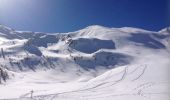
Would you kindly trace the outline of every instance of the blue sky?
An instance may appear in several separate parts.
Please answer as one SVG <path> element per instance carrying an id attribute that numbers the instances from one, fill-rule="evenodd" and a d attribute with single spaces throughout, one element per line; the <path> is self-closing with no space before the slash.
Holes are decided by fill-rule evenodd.
<path id="1" fill-rule="evenodd" d="M 125 26 L 142 28 L 144 29 L 157 31 L 161 29 L 170 25 L 170 17 L 170 9 L 169 4 L 170 6 L 169 0 L 0 0 L 0 24 L 6 25 L 15 29 L 20 30 L 24 30 L 44 32 L 66 32 L 75 31 L 86 27 L 90 25 L 100 25 L 108 27 L 125 27 Z"/>

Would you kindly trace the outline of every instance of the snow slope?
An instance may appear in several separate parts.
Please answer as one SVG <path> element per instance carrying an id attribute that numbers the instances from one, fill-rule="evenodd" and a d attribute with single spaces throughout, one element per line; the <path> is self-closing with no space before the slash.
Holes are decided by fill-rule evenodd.
<path id="1" fill-rule="evenodd" d="M 0 81 L 0 99 L 15 100 L 114 100 L 170 100 L 170 80 L 169 76 L 170 64 L 170 37 L 168 29 L 164 29 L 158 32 L 149 31 L 141 29 L 129 27 L 117 28 L 109 28 L 96 25 L 90 26 L 78 31 L 66 33 L 44 33 L 15 31 L 15 30 L 2 25 L 0 25 Z"/>

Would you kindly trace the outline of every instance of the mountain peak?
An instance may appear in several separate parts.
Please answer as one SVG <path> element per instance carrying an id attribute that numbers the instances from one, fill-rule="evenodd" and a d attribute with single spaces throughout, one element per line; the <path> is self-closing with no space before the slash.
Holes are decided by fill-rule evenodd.
<path id="1" fill-rule="evenodd" d="M 8 34 L 12 32 L 12 31 L 16 31 L 15 30 L 6 26 L 0 24 L 0 33 L 3 33 Z"/>
<path id="2" fill-rule="evenodd" d="M 167 27 L 163 29 L 158 32 L 161 33 L 165 35 L 166 35 L 170 34 L 170 27 Z"/>
<path id="3" fill-rule="evenodd" d="M 104 26 L 98 25 L 91 25 L 85 28 L 92 29 L 96 29 L 105 28 L 109 28 Z"/>
<path id="4" fill-rule="evenodd" d="M 139 99 L 143 96 L 148 96 L 143 93 L 153 93 L 148 95 L 153 100 L 160 100 L 154 93 L 157 92 L 159 97 L 163 93 L 161 97 L 164 99 L 164 94 L 169 98 L 169 90 L 165 90 L 169 88 L 166 82 L 169 82 L 169 70 L 170 64 L 169 59 L 170 48 L 168 35 L 156 34 L 158 32 L 146 31 L 142 29 L 129 27 L 117 28 L 109 28 L 98 25 L 93 25 L 78 31 L 58 34 L 41 33 L 24 31 L 16 31 L 2 25 L 0 27 L 0 84 L 6 84 L 4 85 L 0 85 L 0 100 L 9 99 L 13 98 L 25 100 L 39 99 L 44 100 L 48 100 L 52 99 L 57 100 L 61 99 L 65 100 L 69 98 L 73 100 L 78 99 L 99 100 L 100 95 L 95 94 L 102 94 L 101 100 L 104 98 L 108 98 L 108 100 L 116 99 L 119 95 L 121 100 L 128 99 L 128 95 L 122 97 L 122 94 L 129 94 L 129 100 L 134 96 L 134 99 Z M 165 28 L 165 32 L 170 30 Z M 30 94 L 33 96 L 29 99 Z M 88 90 L 96 92 L 89 92 Z M 30 90 L 35 92 L 29 92 Z M 83 97 L 82 99 L 78 97 Z"/>

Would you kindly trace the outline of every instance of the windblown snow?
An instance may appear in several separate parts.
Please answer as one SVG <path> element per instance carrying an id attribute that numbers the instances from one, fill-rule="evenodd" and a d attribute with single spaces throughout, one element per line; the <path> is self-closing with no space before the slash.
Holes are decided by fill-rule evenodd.
<path id="1" fill-rule="evenodd" d="M 25 31 L 25 32 L 15 30 L 2 25 L 0 25 L 0 100 L 170 100 L 170 79 L 169 75 L 170 67 L 170 28 L 165 28 L 158 32 L 149 31 L 141 29 L 129 27 L 117 28 L 109 28 L 96 25 L 90 26 L 78 31 L 66 33 L 46 33 Z"/>

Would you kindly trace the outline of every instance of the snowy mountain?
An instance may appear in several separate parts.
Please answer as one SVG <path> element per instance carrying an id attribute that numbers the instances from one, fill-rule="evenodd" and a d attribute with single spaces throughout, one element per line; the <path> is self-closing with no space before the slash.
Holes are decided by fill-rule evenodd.
<path id="1" fill-rule="evenodd" d="M 17 100 L 90 100 L 155 100 L 170 100 L 170 80 L 169 76 L 170 64 L 170 39 L 169 28 L 166 28 L 158 32 L 149 31 L 141 29 L 129 27 L 117 28 L 109 28 L 96 25 L 90 26 L 78 31 L 66 33 L 47 33 L 23 31 L 17 31 L 2 25 L 0 25 L 0 84 L 0 99 Z"/>

